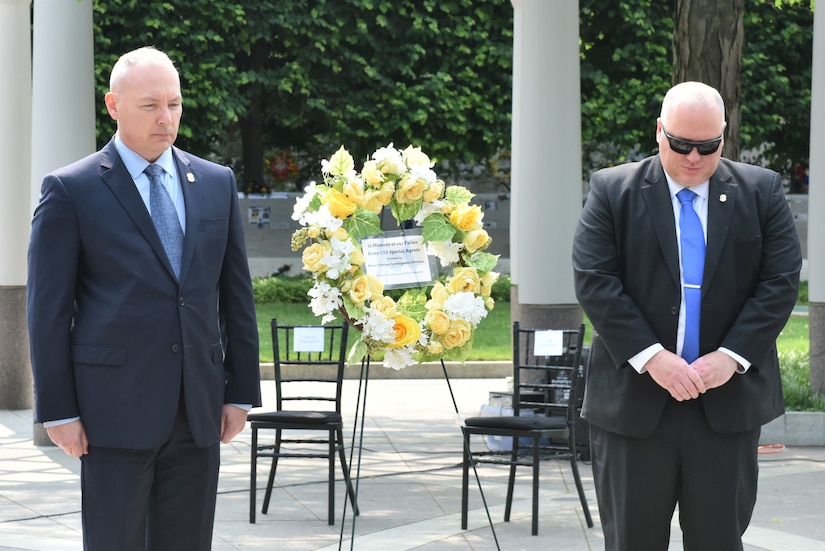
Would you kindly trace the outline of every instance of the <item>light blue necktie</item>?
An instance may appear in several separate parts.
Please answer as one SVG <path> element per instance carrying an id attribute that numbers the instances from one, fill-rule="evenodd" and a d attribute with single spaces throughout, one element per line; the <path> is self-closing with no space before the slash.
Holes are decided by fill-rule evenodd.
<path id="1" fill-rule="evenodd" d="M 699 357 L 699 334 L 701 303 L 701 289 L 705 257 L 705 239 L 701 222 L 693 207 L 693 200 L 697 195 L 689 189 L 684 189 L 676 194 L 681 204 L 680 217 L 680 232 L 681 252 L 686 311 L 684 341 L 681 355 L 689 364 Z"/>
<path id="2" fill-rule="evenodd" d="M 150 183 L 150 205 L 151 215 L 159 236 L 172 266 L 176 277 L 180 277 L 181 258 L 183 242 L 183 233 L 176 209 L 166 189 L 161 183 L 162 167 L 156 164 L 149 164 L 144 171 L 148 176 Z"/>

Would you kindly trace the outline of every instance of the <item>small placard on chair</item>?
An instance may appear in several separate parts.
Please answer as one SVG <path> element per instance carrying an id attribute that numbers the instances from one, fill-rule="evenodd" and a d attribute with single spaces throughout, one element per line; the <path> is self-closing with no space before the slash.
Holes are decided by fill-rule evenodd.
<path id="1" fill-rule="evenodd" d="M 546 330 L 540 331 L 536 330 L 534 334 L 534 356 L 559 356 L 564 353 L 563 344 L 564 331 L 560 330 Z"/>
<path id="2" fill-rule="evenodd" d="M 324 327 L 294 327 L 293 351 L 298 352 L 324 352 Z"/>

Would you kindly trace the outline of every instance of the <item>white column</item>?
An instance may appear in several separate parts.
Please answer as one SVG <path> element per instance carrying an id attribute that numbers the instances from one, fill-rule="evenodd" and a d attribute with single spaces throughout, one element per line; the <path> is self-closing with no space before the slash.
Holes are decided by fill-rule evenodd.
<path id="1" fill-rule="evenodd" d="M 26 255 L 30 221 L 29 197 L 30 163 L 31 87 L 30 0 L 0 0 L 0 72 L 3 76 L 3 83 L 0 87 L 0 165 L 2 172 L 0 179 L 0 291 L 0 365 L 0 409 L 27 409 L 32 405 L 31 376 L 28 359 L 28 344 L 25 320 Z"/>
<path id="2" fill-rule="evenodd" d="M 537 327 L 546 326 L 535 315 L 535 310 L 566 308 L 578 311 L 573 284 L 571 261 L 573 236 L 582 203 L 580 100 L 579 9 L 577 0 L 511 0 L 514 7 L 514 43 L 511 212 L 510 250 L 512 278 L 517 287 L 518 306 L 514 306 L 514 318 Z"/>
<path id="3" fill-rule="evenodd" d="M 92 0 L 34 0 L 33 87 L 31 189 L 31 208 L 37 206 L 42 178 L 51 171 L 95 152 L 95 91 Z"/>
<path id="4" fill-rule="evenodd" d="M 810 307 L 809 313 L 810 355 L 811 383 L 813 392 L 825 396 L 825 242 L 822 238 L 825 233 L 825 221 L 822 216 L 825 211 L 825 127 L 822 123 L 825 118 L 825 9 L 819 9 L 814 12 L 811 124 L 809 173 L 808 236 L 808 270 Z"/>

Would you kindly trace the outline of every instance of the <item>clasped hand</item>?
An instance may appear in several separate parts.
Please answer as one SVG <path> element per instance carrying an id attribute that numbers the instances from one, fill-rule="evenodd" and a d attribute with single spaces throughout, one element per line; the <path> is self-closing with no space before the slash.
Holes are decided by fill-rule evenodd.
<path id="1" fill-rule="evenodd" d="M 653 356 L 645 366 L 646 370 L 657 384 L 669 392 L 672 397 L 679 401 L 694 399 L 708 390 L 725 384 L 735 373 L 738 363 L 731 357 L 723 352 L 715 351 L 700 357 L 690 364 L 679 356 L 666 350 L 662 350 Z"/>

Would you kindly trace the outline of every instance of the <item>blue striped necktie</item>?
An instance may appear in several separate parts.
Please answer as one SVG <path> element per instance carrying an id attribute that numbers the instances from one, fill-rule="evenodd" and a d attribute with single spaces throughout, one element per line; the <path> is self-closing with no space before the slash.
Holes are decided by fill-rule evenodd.
<path id="1" fill-rule="evenodd" d="M 161 177 L 163 170 L 158 164 L 148 164 L 144 171 L 150 180 L 150 205 L 151 215 L 161 241 L 177 278 L 180 276 L 181 259 L 183 242 L 183 233 L 176 209 L 166 189 L 162 184 Z"/>
<path id="2" fill-rule="evenodd" d="M 684 284 L 686 313 L 683 346 L 681 355 L 689 364 L 699 357 L 699 334 L 701 303 L 701 289 L 705 257 L 705 242 L 704 233 L 700 219 L 693 207 L 693 200 L 697 195 L 687 187 L 676 194 L 681 204 L 680 217 L 680 234 L 683 286 Z"/>

